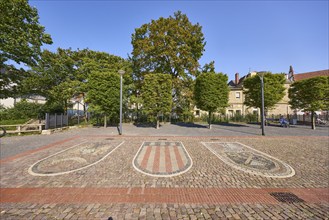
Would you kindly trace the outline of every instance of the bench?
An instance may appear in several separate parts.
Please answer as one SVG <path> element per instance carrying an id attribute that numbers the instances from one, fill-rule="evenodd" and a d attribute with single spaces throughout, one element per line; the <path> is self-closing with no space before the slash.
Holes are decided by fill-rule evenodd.
<path id="1" fill-rule="evenodd" d="M 279 123 L 279 119 L 271 118 L 265 118 L 265 124 L 266 126 L 271 124 L 272 123 L 278 124 Z"/>
<path id="2" fill-rule="evenodd" d="M 266 118 L 265 120 L 265 124 L 266 126 L 269 125 L 273 124 L 278 125 L 281 127 L 288 127 L 290 126 L 289 122 L 285 119 L 285 122 L 287 123 L 281 123 L 279 119 L 271 118 Z"/>

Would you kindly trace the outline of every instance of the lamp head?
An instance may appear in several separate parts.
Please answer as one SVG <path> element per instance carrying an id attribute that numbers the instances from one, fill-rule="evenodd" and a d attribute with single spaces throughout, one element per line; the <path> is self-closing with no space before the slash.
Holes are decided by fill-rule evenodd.
<path id="1" fill-rule="evenodd" d="M 261 71 L 257 72 L 257 75 L 261 77 L 265 77 L 264 76 L 266 72 L 267 71 Z"/>
<path id="2" fill-rule="evenodd" d="M 120 70 L 117 72 L 121 75 L 125 74 L 125 71 L 120 69 Z"/>

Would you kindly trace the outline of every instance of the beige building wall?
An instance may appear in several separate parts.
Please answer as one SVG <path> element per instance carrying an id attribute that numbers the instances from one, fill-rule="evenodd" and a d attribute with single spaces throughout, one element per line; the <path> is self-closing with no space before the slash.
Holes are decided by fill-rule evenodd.
<path id="1" fill-rule="evenodd" d="M 245 114 L 245 105 L 243 104 L 244 100 L 244 96 L 242 88 L 230 88 L 229 97 L 229 103 L 228 101 L 229 106 L 226 109 L 226 115 L 232 116 L 236 114 Z"/>
<path id="2" fill-rule="evenodd" d="M 228 106 L 225 111 L 225 115 L 232 116 L 237 114 L 241 114 L 245 115 L 251 113 L 256 113 L 260 116 L 260 109 L 251 107 L 251 108 L 243 104 L 245 99 L 242 86 L 238 87 L 230 87 Z M 293 114 L 293 110 L 290 107 L 288 103 L 289 101 L 288 94 L 288 90 L 291 84 L 289 80 L 287 80 L 284 86 L 285 86 L 286 90 L 285 91 L 285 95 L 281 101 L 276 104 L 274 108 L 268 111 L 266 117 L 270 117 L 273 115 L 277 116 L 281 114 L 282 115 Z M 194 116 L 197 117 L 201 116 L 201 114 L 206 114 L 208 113 L 201 110 L 200 110 L 195 107 L 194 112 Z M 249 76 L 252 76 L 256 74 L 256 72 L 251 72 Z"/>

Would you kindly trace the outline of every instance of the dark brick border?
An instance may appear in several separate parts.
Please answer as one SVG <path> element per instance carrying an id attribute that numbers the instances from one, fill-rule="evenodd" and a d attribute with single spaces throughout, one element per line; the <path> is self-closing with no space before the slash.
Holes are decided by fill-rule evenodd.
<path id="1" fill-rule="evenodd" d="M 144 188 L 140 187 L 138 188 L 4 188 L 0 189 L 0 203 L 30 203 L 45 204 L 54 203 L 58 204 L 85 203 L 98 203 L 102 204 L 115 203 L 174 203 L 183 204 L 187 203 L 196 204 L 239 204 L 243 203 L 250 204 L 254 204 L 258 203 L 265 204 L 278 204 L 279 202 L 269 194 L 272 192 L 289 192 L 294 194 L 308 203 L 329 203 L 329 188 L 271 188 L 266 189 L 250 188 L 246 189 L 232 188 Z"/>

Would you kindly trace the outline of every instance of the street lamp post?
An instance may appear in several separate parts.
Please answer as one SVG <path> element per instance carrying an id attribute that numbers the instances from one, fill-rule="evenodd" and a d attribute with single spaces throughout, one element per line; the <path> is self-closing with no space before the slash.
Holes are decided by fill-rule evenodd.
<path id="1" fill-rule="evenodd" d="M 261 106 L 262 104 L 261 111 L 261 123 L 262 135 L 265 136 L 265 133 L 264 129 L 265 125 L 265 120 L 264 103 L 264 76 L 266 72 L 264 71 L 260 71 L 262 72 L 257 72 L 257 74 L 260 78 L 261 82 Z"/>
<path id="2" fill-rule="evenodd" d="M 80 117 L 79 108 L 79 103 L 80 102 L 76 101 L 78 111 L 77 109 L 78 122 L 78 126 L 80 122 L 79 115 Z"/>
<path id="3" fill-rule="evenodd" d="M 126 72 L 123 70 L 119 70 L 118 72 L 120 75 L 120 120 L 119 135 L 122 135 L 122 80 L 123 74 Z"/>

